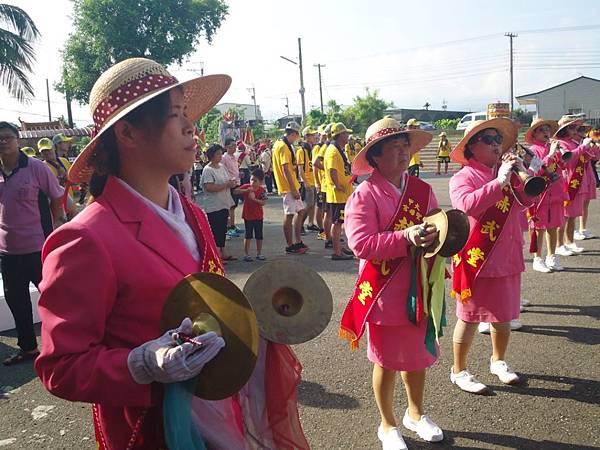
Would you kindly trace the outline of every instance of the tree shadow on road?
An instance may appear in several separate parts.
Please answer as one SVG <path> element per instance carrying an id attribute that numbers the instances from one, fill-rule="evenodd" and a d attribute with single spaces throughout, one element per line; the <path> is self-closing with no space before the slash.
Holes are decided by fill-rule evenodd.
<path id="1" fill-rule="evenodd" d="M 557 337 L 566 337 L 569 341 L 591 345 L 596 345 L 600 344 L 600 329 L 592 328 L 570 326 L 554 325 L 524 325 L 520 332 Z"/>
<path id="2" fill-rule="evenodd" d="M 320 384 L 308 381 L 302 380 L 298 388 L 298 400 L 302 405 L 314 407 L 322 409 L 339 409 L 343 410 L 352 409 L 356 409 L 360 407 L 359 401 L 354 398 L 344 394 L 329 392 Z"/>
<path id="3" fill-rule="evenodd" d="M 532 304 L 527 307 L 527 311 L 539 314 L 543 314 L 565 316 L 585 316 L 600 319 L 600 306 L 587 306 L 575 305 L 553 304 Z M 544 310 L 539 310 L 536 308 L 554 308 L 560 311 Z M 564 310 L 575 310 L 573 311 L 562 311 Z"/>
<path id="4" fill-rule="evenodd" d="M 597 449 L 597 447 L 582 445 L 578 445 L 545 440 L 537 440 L 525 438 L 517 436 L 480 432 L 472 432 L 448 430 L 444 430 L 445 439 L 440 443 L 435 445 L 435 449 L 463 449 L 484 448 L 476 445 L 478 442 L 480 445 L 487 444 L 486 448 L 506 447 L 511 449 L 520 450 L 537 450 L 541 449 L 564 450 L 590 450 Z M 414 449 L 431 449 L 433 445 L 420 441 L 418 442 L 407 439 L 407 443 L 410 443 L 409 448 Z M 474 441 L 472 445 L 459 445 L 455 443 L 458 438 Z"/>
<path id="5" fill-rule="evenodd" d="M 600 268 L 596 267 L 565 267 L 564 272 L 567 273 L 600 273 Z"/>
<path id="6" fill-rule="evenodd" d="M 593 380 L 560 376 L 518 373 L 523 380 L 519 384 L 510 386 L 502 385 L 495 385 L 490 387 L 495 391 L 502 391 L 511 393 L 531 396 L 535 397 L 565 399 L 574 400 L 582 403 L 586 403 L 596 405 L 600 403 L 600 382 Z M 567 389 L 538 388 L 530 386 L 531 380 L 539 380 L 544 382 L 555 383 L 569 388 Z"/>

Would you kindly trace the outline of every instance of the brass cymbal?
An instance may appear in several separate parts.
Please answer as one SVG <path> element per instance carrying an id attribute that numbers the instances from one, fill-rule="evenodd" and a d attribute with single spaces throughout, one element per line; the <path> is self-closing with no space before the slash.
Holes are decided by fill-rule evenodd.
<path id="1" fill-rule="evenodd" d="M 333 301 L 331 293 L 327 285 L 317 272 L 303 264 L 290 261 L 278 261 L 263 266 L 252 274 L 244 286 L 244 293 L 249 300 L 256 314 L 261 334 L 266 339 L 277 343 L 288 344 L 297 344 L 309 341 L 319 335 L 327 326 L 331 318 L 333 307 Z"/>
<path id="2" fill-rule="evenodd" d="M 196 395 L 201 398 L 209 400 L 219 400 L 229 397 L 237 392 L 245 385 L 252 374 L 257 360 L 259 344 L 259 332 L 256 316 L 248 300 L 235 284 L 222 276 L 212 273 L 195 273 L 187 276 L 173 288 L 163 307 L 160 325 L 162 332 L 178 327 L 184 318 L 189 317 L 194 324 L 194 336 L 210 331 L 214 331 L 225 339 L 225 346 L 214 359 L 207 363 L 197 378 Z"/>
<path id="3" fill-rule="evenodd" d="M 438 236 L 431 246 L 426 249 L 425 257 L 429 258 L 438 254 L 444 257 L 449 257 L 454 255 L 460 251 L 466 243 L 469 235 L 470 227 L 467 215 L 462 211 L 456 209 L 452 209 L 445 211 L 437 208 L 428 212 L 423 219 L 424 223 L 431 225 L 435 225 L 439 233 Z"/>

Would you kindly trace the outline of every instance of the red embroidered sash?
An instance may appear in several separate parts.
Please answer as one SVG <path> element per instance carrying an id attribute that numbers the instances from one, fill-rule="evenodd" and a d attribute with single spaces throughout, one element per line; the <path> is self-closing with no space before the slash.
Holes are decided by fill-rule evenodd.
<path id="1" fill-rule="evenodd" d="M 401 264 L 406 261 L 410 261 L 410 255 L 389 260 L 377 260 L 367 261 L 360 272 L 352 295 L 344 311 L 339 332 L 340 337 L 349 341 L 352 349 L 357 349 L 359 341 L 364 332 L 367 319 L 372 308 Z M 398 231 L 422 223 L 422 218 L 427 212 L 429 208 L 429 201 L 431 189 L 429 185 L 414 177 L 407 177 L 407 187 L 399 202 L 398 207 L 393 219 L 386 228 L 387 231 Z"/>
<path id="2" fill-rule="evenodd" d="M 567 188 L 569 199 L 566 203 L 567 204 L 575 198 L 578 193 L 582 183 L 585 171 L 585 165 L 587 161 L 586 157 L 582 154 L 581 154 L 578 159 L 576 167 L 568 181 Z"/>
<path id="3" fill-rule="evenodd" d="M 220 255 L 214 241 L 212 232 L 205 213 L 200 209 L 192 205 L 188 199 L 180 195 L 181 204 L 187 221 L 195 235 L 202 259 L 199 269 L 200 272 L 211 272 L 224 276 L 224 271 Z M 103 427 L 98 405 L 93 404 L 92 409 L 97 448 L 99 450 L 109 450 L 104 436 Z M 136 422 L 132 430 L 132 434 L 126 448 L 127 450 L 132 449 L 139 445 L 143 440 L 142 432 L 141 428 L 148 410 L 143 410 Z M 155 425 L 162 428 L 161 420 Z"/>
<path id="4" fill-rule="evenodd" d="M 453 284 L 451 296 L 462 302 L 466 302 L 472 295 L 473 283 L 501 234 L 507 219 L 515 202 L 514 194 L 509 186 L 505 186 L 502 190 L 503 198 L 487 209 L 477 223 L 473 226 L 467 243 L 459 253 L 453 256 Z"/>

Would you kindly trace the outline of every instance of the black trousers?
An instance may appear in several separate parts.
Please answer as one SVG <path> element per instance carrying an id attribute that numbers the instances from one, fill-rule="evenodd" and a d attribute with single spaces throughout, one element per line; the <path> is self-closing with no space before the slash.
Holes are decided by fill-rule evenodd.
<path id="1" fill-rule="evenodd" d="M 20 255 L 6 255 L 0 254 L 0 267 L 3 280 L 4 290 L 4 295 L 15 321 L 18 338 L 18 346 L 24 351 L 29 351 L 34 350 L 37 346 L 37 342 L 33 326 L 32 304 L 29 289 L 29 285 L 31 281 L 37 288 L 41 280 L 42 274 L 41 251 L 35 253 Z"/>
<path id="2" fill-rule="evenodd" d="M 273 192 L 273 188 L 274 178 L 272 174 L 268 175 L 265 175 L 265 183 L 267 190 L 268 193 L 272 193 Z"/>
<path id="3" fill-rule="evenodd" d="M 229 209 L 223 209 L 213 212 L 207 213 L 208 220 L 217 246 L 219 248 L 224 248 L 226 239 L 227 226 L 229 214 Z"/>

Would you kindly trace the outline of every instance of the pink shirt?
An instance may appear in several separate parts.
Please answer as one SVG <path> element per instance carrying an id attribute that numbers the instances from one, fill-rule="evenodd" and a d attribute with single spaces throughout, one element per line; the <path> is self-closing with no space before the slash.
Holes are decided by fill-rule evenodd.
<path id="1" fill-rule="evenodd" d="M 399 203 L 405 192 L 405 188 L 400 191 L 376 171 L 366 181 L 362 182 L 350 196 L 345 207 L 345 216 L 344 220 L 349 246 L 360 259 L 359 270 L 363 267 L 367 260 L 379 259 L 386 260 L 402 257 L 403 261 L 371 310 L 368 321 L 375 324 L 392 326 L 405 325 L 409 324 L 406 302 L 409 288 L 412 263 L 409 250 L 410 244 L 406 238 L 404 231 L 390 231 L 386 228 L 393 219 Z M 428 208 L 430 210 L 437 207 L 437 200 L 431 190 Z M 404 175 L 404 188 L 409 175 Z"/>
<path id="2" fill-rule="evenodd" d="M 235 179 L 238 185 L 240 184 L 239 169 L 239 165 L 237 159 L 234 155 L 229 155 L 228 153 L 224 153 L 222 157 L 222 161 L 221 162 L 225 167 L 229 173 L 230 177 Z"/>
<path id="3" fill-rule="evenodd" d="M 560 144 L 562 148 L 573 152 L 573 156 L 565 166 L 564 174 L 565 180 L 565 185 L 569 182 L 578 163 L 578 159 L 582 154 L 589 158 L 590 156 L 595 159 L 598 159 L 598 147 L 592 146 L 588 149 L 574 140 L 569 139 L 567 140 L 559 140 Z M 588 194 L 591 190 L 595 189 L 595 179 L 592 173 L 591 178 L 584 173 L 581 185 L 578 191 L 577 195 Z M 588 171 L 589 162 L 584 167 L 586 171 Z M 591 167 L 589 169 L 591 172 Z"/>
<path id="4" fill-rule="evenodd" d="M 45 238 L 42 226 L 42 215 L 40 211 L 40 202 L 60 198 L 64 192 L 57 179 L 46 164 L 39 160 L 27 157 L 24 153 L 19 153 L 19 164 L 9 177 L 0 172 L 0 253 L 17 255 L 33 253 L 41 251 Z M 40 197 L 40 193 L 45 194 L 46 198 Z"/>
<path id="5" fill-rule="evenodd" d="M 503 198 L 502 187 L 496 179 L 497 173 L 497 168 L 492 169 L 474 160 L 470 160 L 469 165 L 464 167 L 451 178 L 449 185 L 452 206 L 465 212 L 469 217 L 469 221 L 472 229 L 487 209 Z M 480 277 L 503 277 L 520 273 L 524 271 L 522 225 L 524 207 L 515 202 L 511 209 L 503 229 L 479 274 Z M 527 207 L 533 203 L 532 199 L 523 196 L 518 199 Z"/>
<path id="6" fill-rule="evenodd" d="M 553 204 L 562 202 L 568 200 L 568 195 L 564 189 L 565 180 L 561 168 L 556 166 L 555 172 L 560 178 L 556 181 L 550 184 L 542 200 L 544 203 Z M 550 145 L 537 141 L 532 144 L 530 148 L 543 163 L 548 167 L 552 164 L 556 157 L 549 158 L 548 156 L 550 149 Z M 545 171 L 541 170 L 535 175 L 543 175 Z"/>

